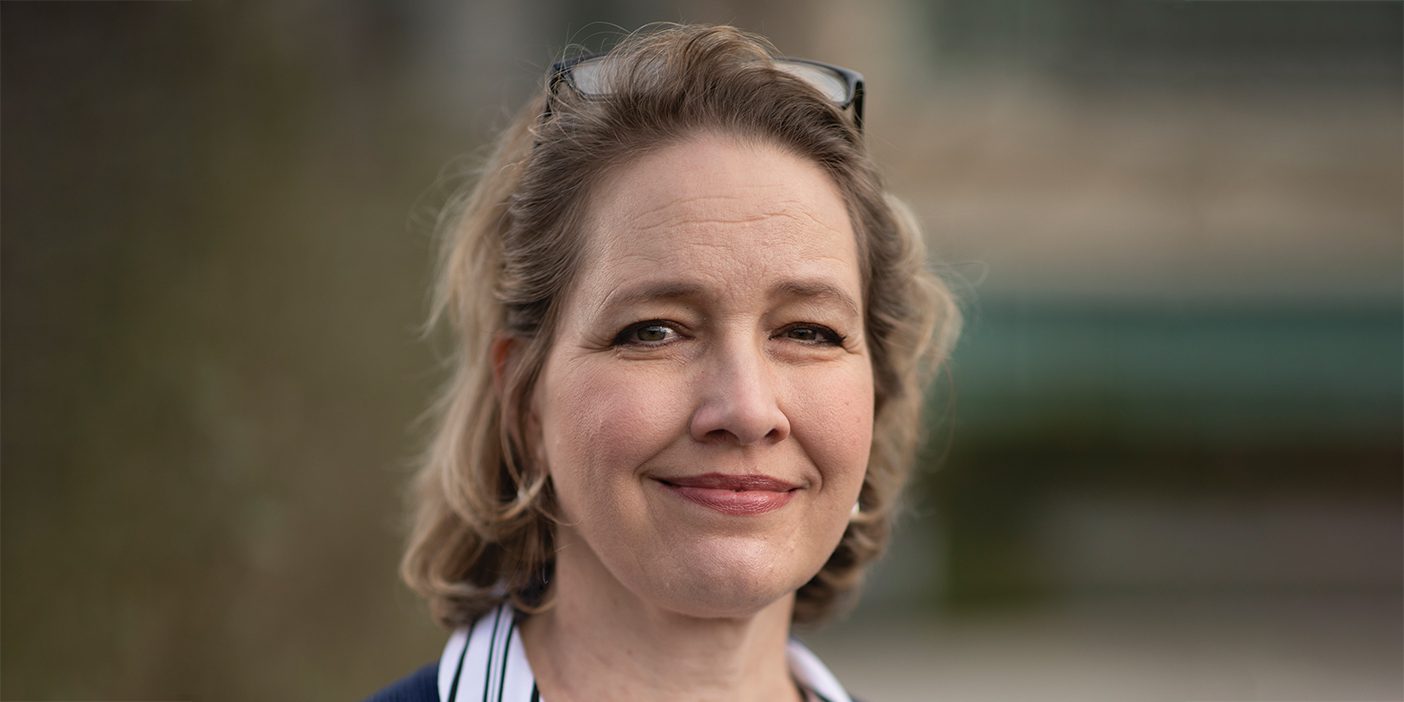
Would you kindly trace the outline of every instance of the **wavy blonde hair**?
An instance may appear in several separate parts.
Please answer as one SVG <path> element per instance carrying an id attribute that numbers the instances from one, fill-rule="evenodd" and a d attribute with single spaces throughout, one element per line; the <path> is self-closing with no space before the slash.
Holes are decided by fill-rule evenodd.
<path id="1" fill-rule="evenodd" d="M 630 34 L 611 49 L 612 89 L 608 99 L 583 97 L 562 85 L 551 95 L 549 83 L 514 117 L 473 186 L 456 194 L 440 218 L 440 259 L 427 329 L 448 326 L 455 344 L 451 375 L 432 409 L 434 430 L 413 485 L 414 523 L 400 571 L 408 585 L 428 600 L 433 617 L 446 627 L 464 626 L 506 599 L 528 612 L 543 605 L 553 571 L 554 497 L 545 467 L 533 465 L 526 424 L 529 399 L 552 341 L 558 315 L 580 261 L 583 216 L 591 189 L 607 171 L 627 164 L 632 158 L 706 130 L 766 141 L 819 164 L 838 183 L 858 239 L 866 328 L 875 382 L 873 445 L 859 501 L 862 508 L 823 567 L 796 593 L 795 622 L 819 621 L 860 581 L 864 567 L 883 551 L 916 448 L 924 386 L 948 354 L 959 330 L 960 315 L 950 290 L 928 268 L 920 232 L 906 208 L 886 194 L 860 134 L 844 113 L 811 86 L 770 66 L 775 50 L 763 39 L 728 26 L 662 25 Z M 516 343 L 514 360 L 495 381 L 493 343 L 509 337 Z"/>

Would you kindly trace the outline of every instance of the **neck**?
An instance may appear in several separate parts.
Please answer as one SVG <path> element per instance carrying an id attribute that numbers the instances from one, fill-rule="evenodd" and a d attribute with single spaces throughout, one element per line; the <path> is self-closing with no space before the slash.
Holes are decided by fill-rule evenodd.
<path id="1" fill-rule="evenodd" d="M 786 652 L 793 593 L 750 615 L 730 617 L 699 617 L 651 606 L 608 574 L 582 543 L 560 548 L 552 588 L 553 606 L 522 623 L 522 641 L 543 699 L 549 702 L 607 699 L 636 699 L 769 701 L 802 699 L 790 675 Z"/>

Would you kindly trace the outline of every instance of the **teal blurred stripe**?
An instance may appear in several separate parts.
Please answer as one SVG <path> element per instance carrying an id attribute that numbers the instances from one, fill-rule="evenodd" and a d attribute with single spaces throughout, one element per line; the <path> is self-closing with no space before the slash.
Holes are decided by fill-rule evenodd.
<path id="1" fill-rule="evenodd" d="M 1404 306 L 1390 301 L 1285 304 L 1228 302 L 1164 304 L 1049 299 L 1037 301 L 1009 297 L 982 300 L 955 355 L 953 370 L 961 425 L 978 434 L 984 428 L 1020 426 L 1049 421 L 1074 422 L 1080 413 L 1094 416 L 1104 430 L 1149 435 L 1192 433 L 1207 440 L 1241 438 L 1297 432 L 1320 438 L 1346 440 L 1397 435 L 1401 426 L 1401 402 L 1404 398 Z"/>

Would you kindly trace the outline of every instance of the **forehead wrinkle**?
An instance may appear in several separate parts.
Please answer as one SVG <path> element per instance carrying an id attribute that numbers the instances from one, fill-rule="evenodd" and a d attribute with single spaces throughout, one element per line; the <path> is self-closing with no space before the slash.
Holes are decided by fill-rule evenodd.
<path id="1" fill-rule="evenodd" d="M 643 230 L 652 229 L 678 220 L 679 215 L 672 211 L 681 207 L 690 209 L 695 206 L 701 206 L 708 207 L 717 201 L 728 202 L 742 200 L 742 196 L 717 194 L 713 195 L 684 196 L 671 198 L 662 203 L 632 214 L 626 218 L 633 224 L 634 228 Z"/>
<path id="2" fill-rule="evenodd" d="M 829 232 L 843 234 L 842 228 L 824 220 L 817 216 L 814 210 L 803 201 L 794 199 L 783 199 L 776 202 L 781 208 L 769 214 L 773 216 L 784 217 L 792 220 L 799 224 L 803 225 L 807 223 L 815 225 Z M 846 222 L 846 210 L 845 212 L 845 224 Z"/>
<path id="3" fill-rule="evenodd" d="M 841 228 L 819 217 L 808 202 L 792 198 L 787 198 L 763 201 L 760 208 L 746 206 L 752 198 L 733 195 L 707 195 L 674 198 L 663 204 L 624 217 L 632 230 L 643 232 L 673 226 L 721 225 L 758 223 L 777 219 L 787 221 L 804 228 L 816 226 L 828 232 L 841 233 Z M 735 214 L 726 211 L 731 209 Z"/>
<path id="4" fill-rule="evenodd" d="M 730 237 L 711 238 L 704 236 L 692 238 L 681 248 L 640 245 L 640 236 L 608 237 L 586 268 L 594 269 L 586 278 L 593 292 L 586 294 L 589 312 L 596 315 L 621 300 L 636 304 L 650 299 L 689 302 L 709 300 L 720 302 L 743 292 L 732 282 L 717 278 L 718 272 L 696 256 L 700 249 L 713 249 L 725 255 L 726 265 L 737 266 L 746 279 L 766 278 L 767 265 L 763 254 Z M 832 266 L 845 267 L 850 263 L 843 257 L 812 250 L 805 257 L 808 262 L 819 265 L 807 274 L 794 275 L 799 271 L 778 271 L 780 280 L 767 286 L 766 297 L 831 298 L 846 310 L 861 314 L 854 298 L 843 290 L 843 285 L 824 282 Z M 634 295 L 638 290 L 651 290 L 651 295 Z M 816 240 L 811 248 L 823 249 Z M 677 227 L 682 231 L 695 227 Z M 795 234 L 787 230 L 778 234 Z"/>

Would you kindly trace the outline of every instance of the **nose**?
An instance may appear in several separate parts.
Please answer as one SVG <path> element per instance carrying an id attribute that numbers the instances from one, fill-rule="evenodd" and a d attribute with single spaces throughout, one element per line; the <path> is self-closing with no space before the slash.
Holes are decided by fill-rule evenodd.
<path id="1" fill-rule="evenodd" d="M 690 428 L 693 439 L 702 442 L 728 441 L 741 445 L 779 442 L 790 436 L 790 423 L 780 405 L 773 369 L 763 354 L 752 342 L 738 340 L 709 352 L 704 371 L 696 380 L 699 400 L 691 419 Z"/>

